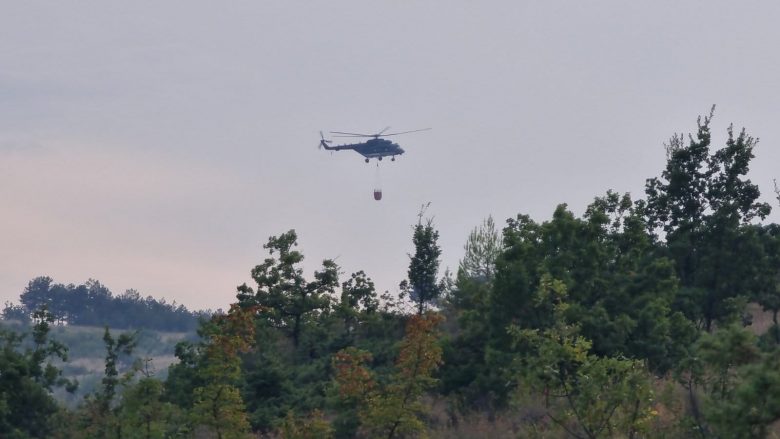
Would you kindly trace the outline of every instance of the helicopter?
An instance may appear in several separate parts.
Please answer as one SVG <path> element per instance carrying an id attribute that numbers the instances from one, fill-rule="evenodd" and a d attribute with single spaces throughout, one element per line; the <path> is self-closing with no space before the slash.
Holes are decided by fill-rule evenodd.
<path id="1" fill-rule="evenodd" d="M 405 152 L 398 144 L 383 138 L 386 137 L 422 131 L 430 130 L 432 128 L 427 128 L 409 131 L 384 134 L 390 127 L 388 127 L 375 134 L 367 134 L 351 133 L 335 131 L 329 132 L 336 137 L 370 138 L 364 142 L 359 143 L 330 146 L 331 140 L 326 140 L 320 130 L 321 139 L 319 147 L 330 151 L 353 150 L 357 152 L 365 157 L 365 162 L 368 163 L 372 157 L 380 161 L 385 157 L 390 156 L 393 162 L 397 155 L 401 155 Z"/>

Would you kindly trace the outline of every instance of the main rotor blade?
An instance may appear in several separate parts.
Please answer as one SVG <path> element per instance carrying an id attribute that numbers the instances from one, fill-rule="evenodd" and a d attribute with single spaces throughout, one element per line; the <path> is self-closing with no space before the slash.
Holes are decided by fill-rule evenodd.
<path id="1" fill-rule="evenodd" d="M 364 134 L 352 133 L 342 132 L 330 131 L 331 134 L 339 134 L 345 136 L 365 137 L 374 137 L 374 135 L 368 135 Z"/>
<path id="2" fill-rule="evenodd" d="M 391 127 L 389 126 L 388 126 L 382 130 L 378 133 L 377 132 L 376 136 L 380 136 Z"/>
<path id="3" fill-rule="evenodd" d="M 384 137 L 391 136 L 409 133 L 424 131 L 431 130 L 431 128 L 426 128 L 422 129 L 408 131 L 395 133 L 384 134 L 380 136 Z"/>

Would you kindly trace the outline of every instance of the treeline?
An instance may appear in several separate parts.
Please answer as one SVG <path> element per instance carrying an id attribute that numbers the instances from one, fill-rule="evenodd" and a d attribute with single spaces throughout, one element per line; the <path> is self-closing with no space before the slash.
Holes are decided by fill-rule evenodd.
<path id="1" fill-rule="evenodd" d="M 611 192 L 596 198 L 580 217 L 560 204 L 548 221 L 537 221 L 523 214 L 509 220 L 501 233 L 490 218 L 469 235 L 456 276 L 439 273 L 438 231 L 422 211 L 412 230 L 413 249 L 400 297 L 378 293 L 367 274 L 359 271 L 342 280 L 336 262 L 327 259 L 311 278 L 303 275 L 295 230 L 271 237 L 264 247 L 269 255 L 251 270 L 252 284 L 239 286 L 236 301 L 228 312 L 215 315 L 200 327 L 201 342 L 180 344 L 166 380 L 160 383 L 141 363 L 120 367 L 133 345 L 132 335 L 106 336 L 106 377 L 101 388 L 76 411 L 25 408 L 37 421 L 33 427 L 10 415 L 31 399 L 4 397 L 57 386 L 56 371 L 41 373 L 46 355 L 59 353 L 42 335 L 48 316 L 37 314 L 36 351 L 5 350 L 4 355 L 39 366 L 14 371 L 28 386 L 1 379 L 0 435 L 90 438 L 212 437 L 355 438 L 561 437 L 582 438 L 768 438 L 780 416 L 780 226 L 760 222 L 770 213 L 771 205 L 759 201 L 760 191 L 747 177 L 756 140 L 729 127 L 725 147 L 711 147 L 710 116 L 699 120 L 697 133 L 689 138 L 674 136 L 667 146 L 667 164 L 659 177 L 648 179 L 643 200 Z M 773 323 L 759 333 L 752 326 L 748 304 L 762 307 Z M 19 337 L 3 332 L 6 347 Z"/>
<path id="2" fill-rule="evenodd" d="M 211 312 L 191 312 L 182 304 L 171 303 L 148 296 L 144 298 L 135 290 L 130 289 L 119 295 L 115 295 L 97 280 L 91 280 L 79 285 L 54 283 L 53 278 L 42 276 L 31 280 L 20 296 L 20 304 L 16 305 L 7 302 L 2 314 L 5 319 L 28 322 L 35 311 L 46 308 L 58 324 L 93 326 L 108 326 L 118 329 L 145 329 L 175 332 L 194 332 L 198 327 L 200 319 L 209 317 Z"/>

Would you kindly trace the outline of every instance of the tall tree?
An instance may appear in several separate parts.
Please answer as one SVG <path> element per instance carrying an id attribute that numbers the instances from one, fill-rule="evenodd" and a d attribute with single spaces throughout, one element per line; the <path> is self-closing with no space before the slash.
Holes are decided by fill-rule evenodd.
<path id="1" fill-rule="evenodd" d="M 114 438 L 120 439 L 125 435 L 123 419 L 119 416 L 122 406 L 118 392 L 120 385 L 129 381 L 133 374 L 132 370 L 123 375 L 120 373 L 121 367 L 121 358 L 131 355 L 136 346 L 137 338 L 137 333 L 124 333 L 117 337 L 112 336 L 108 327 L 105 326 L 103 340 L 106 351 L 104 366 L 104 373 L 99 391 L 87 399 L 83 408 L 81 424 L 88 437 Z"/>
<path id="2" fill-rule="evenodd" d="M 325 260 L 320 271 L 315 272 L 315 281 L 307 282 L 299 265 L 305 259 L 302 253 L 293 249 L 297 244 L 297 234 L 293 229 L 277 237 L 273 235 L 264 246 L 272 256 L 253 269 L 251 274 L 257 285 L 257 292 L 245 284 L 238 287 L 239 304 L 243 306 L 259 305 L 272 324 L 278 328 L 288 329 L 295 346 L 299 345 L 302 330 L 307 318 L 329 308 L 331 296 L 338 284 L 338 266 L 331 260 Z M 278 259 L 273 257 L 278 252 Z"/>
<path id="3" fill-rule="evenodd" d="M 666 248 L 675 263 L 682 290 L 696 306 L 686 310 L 689 318 L 699 321 L 708 332 L 712 329 L 712 323 L 725 318 L 731 312 L 730 301 L 739 295 L 748 295 L 754 290 L 756 242 L 743 227 L 755 218 L 765 218 L 771 210 L 769 204 L 758 202 L 760 191 L 746 176 L 757 140 L 746 134 L 744 129 L 735 135 L 732 125 L 728 129 L 728 138 L 724 147 L 711 153 L 711 114 L 697 121 L 698 129 L 696 136 L 689 136 L 688 141 L 681 135 L 673 136 L 667 146 L 667 165 L 660 178 L 649 178 L 646 184 L 648 225 L 651 230 L 663 232 Z"/>
<path id="4" fill-rule="evenodd" d="M 495 369 L 486 365 L 485 350 L 490 328 L 488 310 L 489 299 L 496 271 L 496 262 L 502 252 L 503 242 L 491 216 L 471 231 L 464 246 L 464 255 L 460 262 L 454 285 L 444 304 L 442 310 L 451 324 L 444 327 L 450 330 L 446 332 L 443 347 L 444 362 L 439 374 L 441 379 L 441 392 L 454 395 L 459 407 L 492 412 L 495 404 L 493 388 L 502 388 L 506 382 L 499 377 Z"/>
<path id="5" fill-rule="evenodd" d="M 409 294 L 410 298 L 415 301 L 418 315 L 422 315 L 427 304 L 437 299 L 443 291 L 443 286 L 438 279 L 439 259 L 441 252 L 438 242 L 439 232 L 433 227 L 433 219 L 423 220 L 426 205 L 418 214 L 418 221 L 413 230 L 413 242 L 415 249 L 414 255 L 409 255 L 410 261 L 408 272 L 408 280 L 404 280 L 400 286 L 402 291 Z"/>
<path id="6" fill-rule="evenodd" d="M 193 424 L 204 426 L 220 439 L 235 439 L 249 437 L 249 424 L 244 403 L 239 391 L 241 380 L 241 362 L 238 354 L 247 352 L 253 347 L 255 326 L 254 322 L 256 307 L 241 307 L 234 303 L 227 315 L 214 316 L 206 334 L 208 339 L 203 352 L 203 362 L 199 371 L 203 385 L 194 389 L 194 405 L 192 410 Z"/>

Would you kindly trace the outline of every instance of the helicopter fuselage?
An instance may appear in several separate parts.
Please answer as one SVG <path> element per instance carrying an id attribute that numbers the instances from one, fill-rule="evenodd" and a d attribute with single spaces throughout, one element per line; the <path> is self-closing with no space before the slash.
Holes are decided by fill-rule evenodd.
<path id="1" fill-rule="evenodd" d="M 384 157 L 389 156 L 394 157 L 398 155 L 402 155 L 405 151 L 397 144 L 389 140 L 378 138 L 372 138 L 365 142 L 359 143 L 330 146 L 323 140 L 321 144 L 326 150 L 354 150 L 366 158 L 366 161 L 373 158 L 380 160 Z"/>

